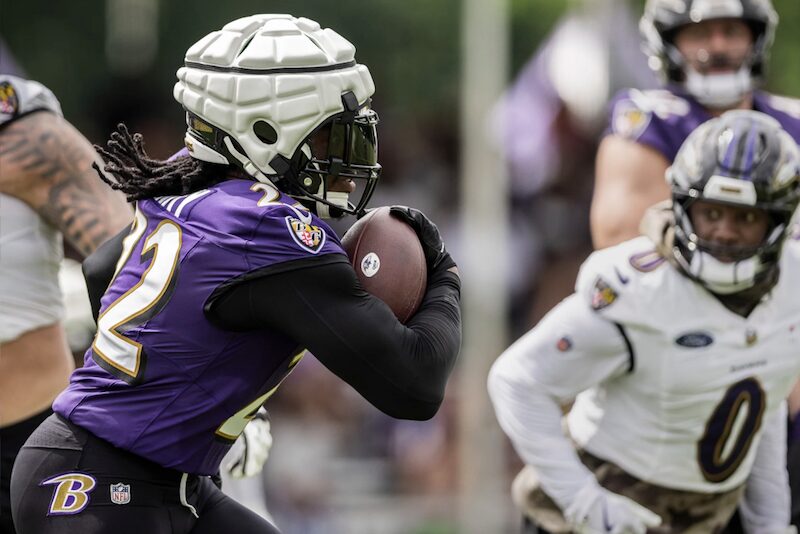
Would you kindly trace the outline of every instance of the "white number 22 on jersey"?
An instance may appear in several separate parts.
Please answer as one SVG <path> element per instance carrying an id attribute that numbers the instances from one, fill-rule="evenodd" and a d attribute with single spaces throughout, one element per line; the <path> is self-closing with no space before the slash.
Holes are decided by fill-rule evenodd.
<path id="1" fill-rule="evenodd" d="M 151 261 L 139 281 L 107 307 L 98 319 L 98 330 L 92 347 L 94 354 L 98 356 L 96 363 L 115 376 L 131 384 L 138 382 L 144 367 L 142 345 L 124 336 L 122 332 L 146 321 L 158 312 L 169 296 L 167 292 L 176 276 L 182 241 L 182 232 L 178 225 L 168 219 L 162 221 L 155 230 L 146 237 L 141 254 L 142 261 Z M 117 274 L 130 256 L 146 227 L 146 218 L 138 210 L 130 235 L 123 241 L 123 251 L 117 267 Z"/>

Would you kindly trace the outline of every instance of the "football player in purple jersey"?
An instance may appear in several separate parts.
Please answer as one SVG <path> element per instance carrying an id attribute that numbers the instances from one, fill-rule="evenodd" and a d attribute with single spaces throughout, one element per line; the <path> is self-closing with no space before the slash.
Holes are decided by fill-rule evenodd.
<path id="1" fill-rule="evenodd" d="M 84 264 L 91 293 L 102 292 L 96 338 L 66 390 L 54 401 L 55 414 L 41 425 L 23 449 L 12 476 L 12 508 L 21 534 L 68 532 L 164 533 L 275 532 L 274 526 L 223 494 L 210 479 L 234 441 L 307 350 L 379 409 L 396 418 L 427 419 L 436 414 L 460 346 L 460 283 L 455 263 L 447 252 L 435 225 L 416 209 L 396 207 L 391 212 L 414 227 L 423 245 L 428 269 L 428 288 L 418 313 L 402 325 L 384 303 L 362 289 L 337 236 L 322 219 L 362 213 L 378 180 L 376 113 L 369 108 L 374 86 L 368 69 L 355 61 L 353 44 L 311 20 L 287 15 L 256 15 L 233 21 L 189 47 L 174 90 L 187 115 L 186 149 L 167 161 L 152 160 L 144 152 L 142 138 L 121 126 L 102 153 L 114 188 L 122 190 L 137 207 L 131 230 L 117 236 Z"/>
<path id="2" fill-rule="evenodd" d="M 648 0 L 640 26 L 644 35 L 650 66 L 658 70 L 666 84 L 659 90 L 624 89 L 612 101 L 610 124 L 597 153 L 595 189 L 591 213 L 592 234 L 595 248 L 604 248 L 639 235 L 639 223 L 645 210 L 655 203 L 669 198 L 669 190 L 663 178 L 678 149 L 689 133 L 702 123 L 731 109 L 754 109 L 774 117 L 796 140 L 800 142 L 800 100 L 776 96 L 759 90 L 778 18 L 769 0 Z"/>

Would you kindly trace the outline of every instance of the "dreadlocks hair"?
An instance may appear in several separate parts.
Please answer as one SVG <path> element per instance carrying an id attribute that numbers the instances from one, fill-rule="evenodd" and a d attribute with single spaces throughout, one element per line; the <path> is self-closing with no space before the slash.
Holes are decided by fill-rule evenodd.
<path id="1" fill-rule="evenodd" d="M 208 187 L 226 179 L 228 166 L 204 162 L 191 157 L 183 157 L 165 161 L 150 158 L 145 151 L 142 134 L 136 133 L 131 135 L 125 123 L 119 123 L 107 143 L 107 149 L 94 144 L 95 149 L 105 161 L 104 170 L 112 175 L 116 180 L 111 180 L 101 170 L 97 163 L 93 163 L 93 167 L 103 181 L 114 189 L 122 191 L 130 201 L 165 195 L 183 195 Z"/>

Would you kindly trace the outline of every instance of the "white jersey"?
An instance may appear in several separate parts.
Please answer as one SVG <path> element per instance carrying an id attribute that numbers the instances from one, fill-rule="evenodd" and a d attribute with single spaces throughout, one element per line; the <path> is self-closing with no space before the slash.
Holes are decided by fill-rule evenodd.
<path id="1" fill-rule="evenodd" d="M 10 341 L 30 330 L 59 321 L 64 314 L 58 282 L 59 265 L 63 255 L 61 237 L 57 230 L 46 223 L 25 203 L 13 197 L 0 194 L 0 342 Z M 45 110 L 61 114 L 60 106 L 52 93 L 39 83 L 0 74 L 0 127 L 32 111 Z"/>
<path id="2" fill-rule="evenodd" d="M 625 342 L 625 365 L 619 365 L 594 387 L 579 394 L 567 420 L 570 433 L 577 444 L 598 457 L 615 463 L 636 478 L 664 487 L 697 492 L 723 492 L 743 484 L 749 474 L 761 436 L 762 422 L 774 417 L 800 373 L 800 240 L 786 239 L 779 282 L 746 319 L 726 309 L 711 293 L 686 277 L 655 253 L 653 243 L 644 236 L 592 254 L 582 267 L 576 286 L 576 296 L 594 311 L 595 320 L 614 322 Z M 583 357 L 590 362 L 592 346 Z M 577 345 L 565 350 L 583 350 Z"/>

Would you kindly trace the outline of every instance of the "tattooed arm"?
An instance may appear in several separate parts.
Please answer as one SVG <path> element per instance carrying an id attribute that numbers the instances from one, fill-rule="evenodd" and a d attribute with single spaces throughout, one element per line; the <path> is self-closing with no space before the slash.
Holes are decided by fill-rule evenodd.
<path id="1" fill-rule="evenodd" d="M 25 202 L 50 224 L 62 232 L 67 242 L 83 255 L 88 255 L 132 220 L 132 212 L 122 194 L 112 190 L 100 180 L 92 166 L 93 161 L 100 161 L 92 146 L 69 122 L 53 113 L 42 111 L 29 114 L 10 123 L 0 131 L 0 192 L 17 198 Z"/>

